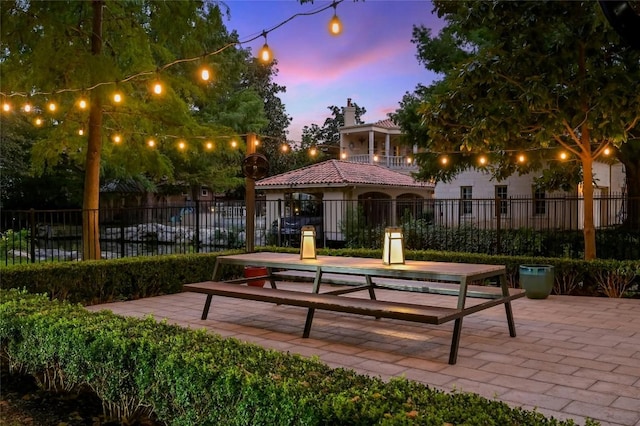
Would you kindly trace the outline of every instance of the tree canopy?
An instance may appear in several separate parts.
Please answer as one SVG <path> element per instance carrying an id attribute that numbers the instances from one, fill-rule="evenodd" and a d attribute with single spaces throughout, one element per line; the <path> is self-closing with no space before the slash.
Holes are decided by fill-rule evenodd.
<path id="1" fill-rule="evenodd" d="M 640 91 L 636 90 L 640 75 L 640 52 L 632 49 L 609 25 L 596 2 L 547 1 L 525 2 L 492 1 L 488 2 L 463 1 L 453 2 L 435 0 L 434 5 L 438 14 L 447 24 L 440 34 L 434 36 L 428 28 L 415 26 L 413 36 L 418 52 L 418 58 L 427 68 L 441 73 L 444 77 L 429 87 L 419 87 L 414 94 L 406 94 L 394 117 L 410 138 L 423 147 L 425 152 L 417 157 L 422 177 L 446 181 L 467 168 L 482 168 L 476 161 L 480 154 L 488 156 L 489 171 L 498 180 L 515 173 L 524 173 L 545 167 L 550 178 L 546 181 L 563 182 L 581 172 L 585 207 L 584 214 L 585 258 L 595 258 L 595 231 L 593 219 L 593 162 L 602 158 L 606 148 L 613 149 L 622 161 L 631 144 L 635 145 L 640 117 Z M 640 175 L 631 173 L 627 167 L 628 187 L 640 187 Z M 559 148 L 570 154 L 572 159 L 562 164 L 554 160 Z M 450 160 L 445 168 L 439 161 L 444 152 Z M 420 116 L 421 126 L 409 123 Z M 517 161 L 520 155 L 526 155 L 526 162 Z M 564 179 L 553 173 L 565 173 Z"/>
<path id="2" fill-rule="evenodd" d="M 243 133 L 262 130 L 269 124 L 264 111 L 265 93 L 254 87 L 250 68 L 257 72 L 247 51 L 237 48 L 237 35 L 226 30 L 218 4 L 206 2 L 107 2 L 96 0 L 89 2 L 65 1 L 54 2 L 5 1 L 1 9 L 0 66 L 2 99 L 14 107 L 11 113 L 3 113 L 3 133 L 10 122 L 7 114 L 20 115 L 18 119 L 31 124 L 38 117 L 43 123 L 30 135 L 33 145 L 31 164 L 40 174 L 59 164 L 73 164 L 85 171 L 83 209 L 88 212 L 83 223 L 83 258 L 100 258 L 97 215 L 101 174 L 119 178 L 143 173 L 151 178 L 183 182 L 189 185 L 207 185 L 216 190 L 232 188 L 243 181 L 236 176 L 241 154 L 230 146 Z M 209 71 L 210 79 L 205 81 L 197 77 L 204 66 Z M 85 110 L 77 107 L 81 99 L 89 104 Z M 161 83 L 161 94 L 156 94 L 152 88 Z M 114 102 L 116 92 L 122 96 L 122 102 Z M 53 101 L 57 107 L 54 112 L 47 108 Z M 23 110 L 27 104 L 33 108 L 28 114 Z"/>

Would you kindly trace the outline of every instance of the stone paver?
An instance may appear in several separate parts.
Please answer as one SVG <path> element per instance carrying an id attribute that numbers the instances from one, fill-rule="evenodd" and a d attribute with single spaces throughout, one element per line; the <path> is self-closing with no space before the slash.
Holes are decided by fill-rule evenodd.
<path id="1" fill-rule="evenodd" d="M 214 333 L 255 343 L 277 350 L 316 357 L 334 367 L 343 367 L 388 379 L 394 376 L 402 376 L 445 391 L 472 392 L 561 419 L 572 419 L 580 425 L 590 416 L 606 426 L 640 426 L 640 300 L 560 296 L 551 296 L 544 300 L 518 299 L 512 303 L 518 337 L 509 337 L 503 308 L 495 307 L 464 318 L 457 365 L 448 365 L 452 323 L 436 326 L 317 311 L 310 338 L 301 338 L 306 312 L 303 308 L 215 297 L 208 320 L 199 320 L 206 296 L 193 292 L 87 307 L 91 310 L 109 309 L 118 314 L 140 317 L 149 315 L 195 329 L 205 328 Z M 451 297 L 380 291 L 377 297 L 416 303 L 423 297 L 429 298 L 429 303 L 451 306 Z M 278 287 L 307 289 L 310 284 L 280 283 Z"/>

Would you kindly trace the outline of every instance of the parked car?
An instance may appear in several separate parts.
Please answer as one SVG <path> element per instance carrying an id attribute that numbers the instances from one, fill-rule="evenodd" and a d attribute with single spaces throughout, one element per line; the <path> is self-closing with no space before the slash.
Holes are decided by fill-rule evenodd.
<path id="1" fill-rule="evenodd" d="M 279 236 L 280 244 L 287 245 L 294 247 L 298 247 L 300 243 L 301 229 L 303 226 L 310 225 L 314 225 L 316 232 L 316 245 L 321 248 L 323 219 L 324 218 L 316 216 L 292 216 L 280 218 L 280 225 L 279 230 L 277 221 L 274 221 L 273 226 L 273 234 Z"/>

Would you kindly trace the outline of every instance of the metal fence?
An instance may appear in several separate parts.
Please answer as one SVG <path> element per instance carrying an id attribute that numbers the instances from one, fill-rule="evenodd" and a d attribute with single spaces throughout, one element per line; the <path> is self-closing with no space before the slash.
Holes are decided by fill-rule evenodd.
<path id="1" fill-rule="evenodd" d="M 311 225 L 315 226 L 318 247 L 380 248 L 385 226 L 401 226 L 404 230 L 405 246 L 409 249 L 427 249 L 481 253 L 582 258 L 584 251 L 583 232 L 583 200 L 578 198 L 440 199 L 370 199 L 346 200 L 257 200 L 256 207 L 254 245 L 298 246 L 301 226 Z M 107 258 L 215 251 L 246 247 L 246 210 L 244 202 L 215 200 L 176 206 L 137 208 L 99 209 L 100 256 Z M 0 258 L 4 264 L 78 260 L 82 259 L 82 210 L 17 211 L 1 210 L 0 215 Z M 640 259 L 640 227 L 637 220 L 629 221 L 629 205 L 638 206 L 640 201 L 619 196 L 594 199 L 594 220 L 596 227 L 597 253 L 599 258 Z"/>

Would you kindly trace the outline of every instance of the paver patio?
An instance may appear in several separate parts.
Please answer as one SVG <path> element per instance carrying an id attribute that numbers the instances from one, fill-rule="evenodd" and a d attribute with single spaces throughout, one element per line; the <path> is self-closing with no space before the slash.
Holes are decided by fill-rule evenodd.
<path id="1" fill-rule="evenodd" d="M 200 320 L 206 295 L 193 293 L 182 293 L 138 300 L 91 306 L 88 310 L 108 309 L 120 315 L 142 317 L 152 314 L 155 318 L 195 329 L 205 328 L 219 334 L 255 343 L 264 347 L 318 358 L 331 366 L 348 368 L 385 379 L 399 375 L 447 391 L 472 392 L 513 405 L 537 410 L 543 414 L 561 419 L 572 419 L 582 425 L 588 416 L 606 425 L 640 426 L 640 300 L 560 296 L 539 300 L 522 298 L 512 302 L 518 337 L 509 337 L 503 306 L 498 306 L 464 317 L 457 365 L 448 365 L 448 359 L 453 323 L 436 326 L 316 310 L 313 328 L 308 339 L 301 338 L 307 309 L 238 299 L 214 297 L 208 319 Z M 377 290 L 378 298 L 419 303 L 420 297 L 428 297 L 430 302 L 450 306 L 455 297 Z M 311 291 L 308 283 L 278 282 L 280 288 Z"/>

